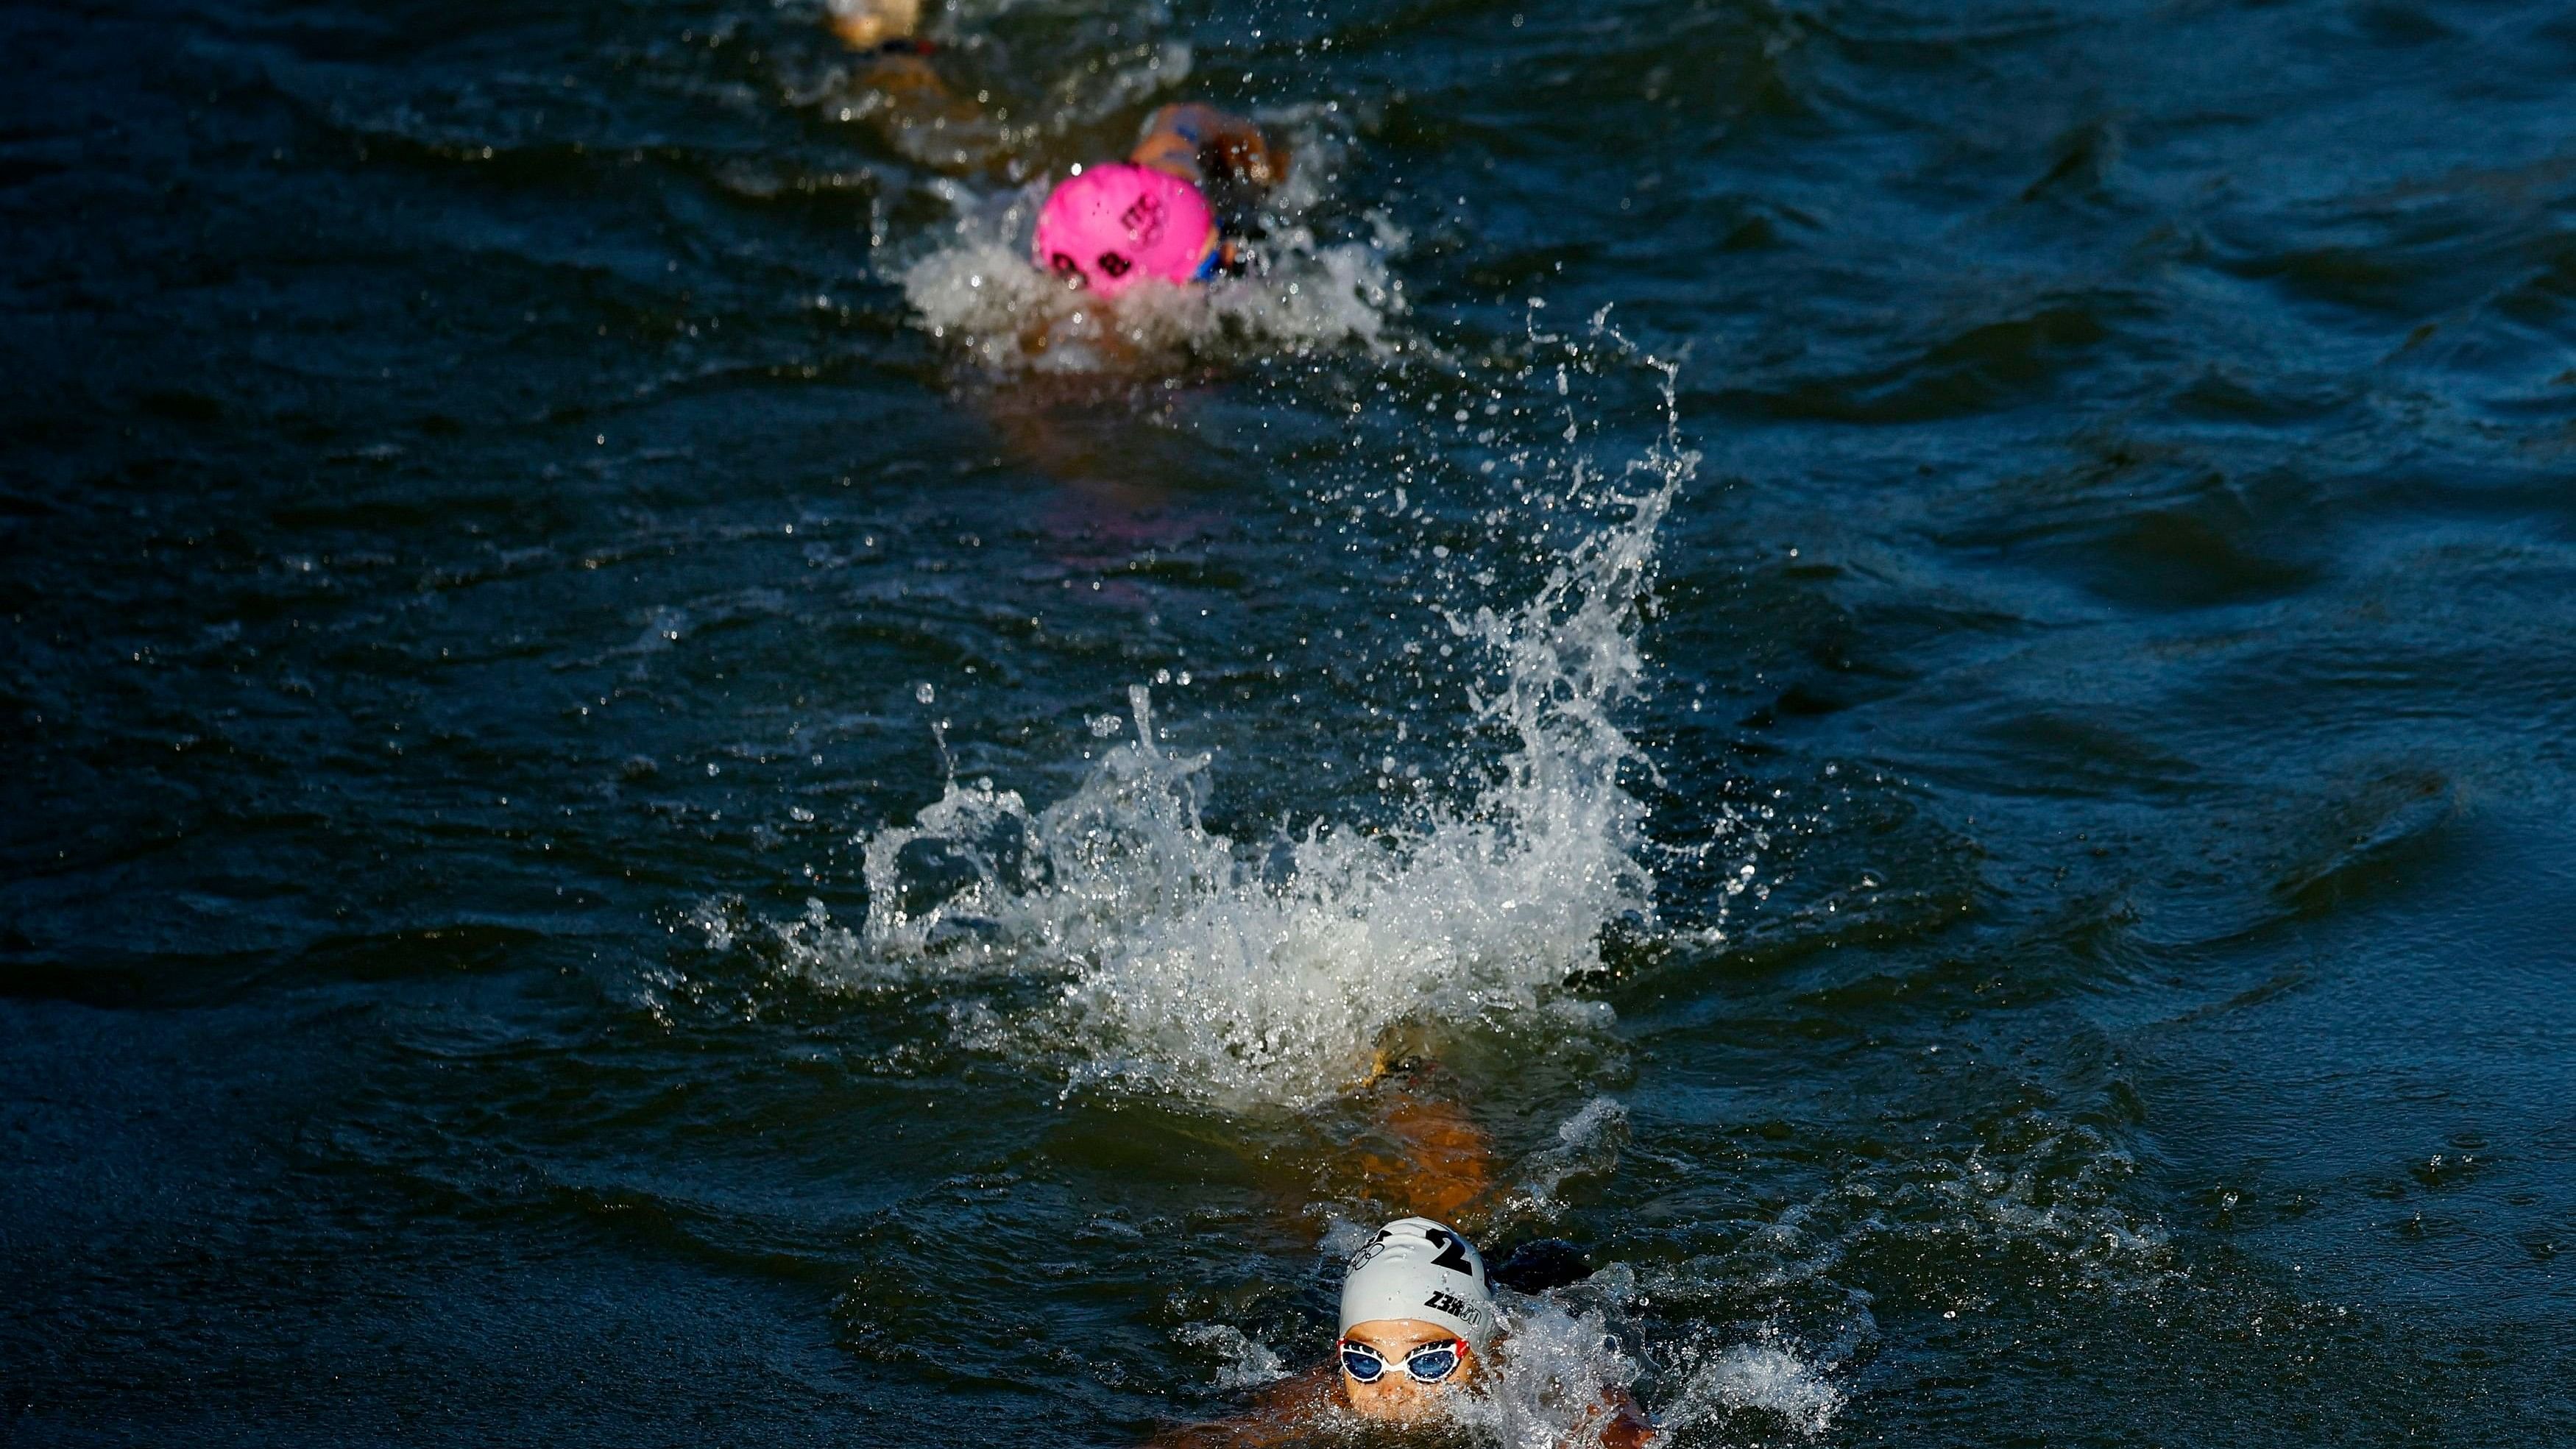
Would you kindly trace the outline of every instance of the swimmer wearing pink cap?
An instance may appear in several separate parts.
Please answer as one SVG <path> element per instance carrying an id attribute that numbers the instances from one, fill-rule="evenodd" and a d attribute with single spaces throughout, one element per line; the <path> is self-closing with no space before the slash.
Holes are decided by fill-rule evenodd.
<path id="1" fill-rule="evenodd" d="M 1115 297 L 1149 278 L 1179 285 L 1206 280 L 1235 265 L 1235 248 L 1219 219 L 1220 210 L 1241 211 L 1257 193 L 1284 177 L 1288 152 L 1249 120 L 1201 103 L 1166 105 L 1153 114 L 1126 161 L 1076 167 L 1043 203 L 1034 241 L 1033 260 L 1071 285 Z M 922 0 L 826 0 L 826 23 L 866 60 L 858 84 L 876 97 L 868 106 L 843 108 L 845 121 L 855 109 L 882 120 L 908 155 L 945 170 L 993 159 L 966 143 L 979 114 L 944 82 L 935 63 L 936 46 L 919 36 Z M 920 145 L 920 134 L 936 134 L 937 145 Z"/>
<path id="2" fill-rule="evenodd" d="M 1232 264 L 1234 248 L 1224 236 L 1206 186 L 1212 173 L 1238 185 L 1269 186 L 1284 169 L 1284 152 L 1249 121 L 1204 105 L 1170 105 L 1156 111 L 1127 161 L 1080 168 L 1053 189 L 1040 212 L 1033 249 L 1035 263 L 1073 285 L 1114 297 L 1151 277 L 1174 285 L 1205 281 Z"/>

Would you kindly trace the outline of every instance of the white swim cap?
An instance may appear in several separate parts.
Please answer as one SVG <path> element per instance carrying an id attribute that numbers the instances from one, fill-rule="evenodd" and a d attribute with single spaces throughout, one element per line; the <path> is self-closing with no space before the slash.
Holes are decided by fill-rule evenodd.
<path id="1" fill-rule="evenodd" d="M 1495 1328 L 1495 1307 L 1484 1264 L 1471 1242 L 1452 1229 L 1427 1218 L 1407 1217 L 1388 1224 L 1352 1259 L 1341 1293 L 1339 1320 L 1342 1334 L 1356 1324 L 1379 1320 L 1414 1319 L 1432 1322 L 1481 1347 Z"/>

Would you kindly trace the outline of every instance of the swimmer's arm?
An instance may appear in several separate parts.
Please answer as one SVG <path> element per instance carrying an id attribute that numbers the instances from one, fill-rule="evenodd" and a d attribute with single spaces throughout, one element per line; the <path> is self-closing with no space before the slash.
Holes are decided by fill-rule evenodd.
<path id="1" fill-rule="evenodd" d="M 1198 184 L 1212 167 L 1262 186 L 1274 185 L 1286 175 L 1287 149 L 1269 138 L 1255 122 L 1201 103 L 1167 105 L 1155 112 L 1128 159 L 1134 164 L 1164 171 Z"/>
<path id="2" fill-rule="evenodd" d="M 1448 1098 L 1398 1091 L 1380 1109 L 1377 1124 L 1403 1147 L 1402 1161 L 1393 1164 L 1371 1156 L 1362 1161 L 1376 1195 L 1412 1211 L 1445 1222 L 1455 1222 L 1464 1210 L 1486 1198 L 1492 1187 L 1492 1140 L 1459 1103 Z"/>
<path id="3" fill-rule="evenodd" d="M 1268 1449 L 1304 1441 L 1312 1437 L 1315 1418 L 1329 1405 L 1336 1382 L 1336 1366 L 1327 1362 L 1273 1387 L 1241 1415 L 1225 1420 L 1176 1427 L 1149 1440 L 1146 1449 Z"/>

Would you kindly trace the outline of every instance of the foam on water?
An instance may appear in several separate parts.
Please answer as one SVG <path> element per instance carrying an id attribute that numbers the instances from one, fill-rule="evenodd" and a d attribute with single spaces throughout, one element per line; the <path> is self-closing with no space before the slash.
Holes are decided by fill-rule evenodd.
<path id="1" fill-rule="evenodd" d="M 1236 1390 L 1259 1387 L 1289 1376 L 1276 1352 L 1236 1326 L 1219 1322 L 1201 1322 L 1184 1325 L 1176 1334 L 1184 1343 L 1222 1355 L 1225 1361 L 1214 1377 L 1213 1384 L 1220 1389 Z"/>
<path id="2" fill-rule="evenodd" d="M 1773 1415 L 1809 1435 L 1824 1434 L 1846 1398 L 1825 1376 L 1820 1366 L 1788 1345 L 1773 1341 L 1735 1344 L 1705 1359 L 1689 1376 L 1680 1394 L 1659 1416 L 1665 1427 L 1677 1433 L 1715 1424 L 1747 1411 Z"/>
<path id="3" fill-rule="evenodd" d="M 1652 913 L 1654 878 L 1639 857 L 1644 810 L 1619 777 L 1639 756 L 1613 715 L 1641 684 L 1637 603 L 1654 564 L 1656 528 L 1693 464 L 1669 434 L 1618 478 L 1579 466 L 1574 495 L 1607 519 L 1572 546 L 1520 608 L 1452 613 L 1449 629 L 1494 662 L 1471 736 L 1510 741 L 1499 760 L 1462 769 L 1470 797 L 1431 804 L 1409 825 L 1370 831 L 1322 822 L 1249 848 L 1204 828 L 1200 810 L 1210 759 L 1164 749 L 1144 688 L 1131 691 L 1135 738 L 1107 752 L 1073 794 L 1040 810 L 988 782 L 952 783 L 911 822 L 863 838 L 869 912 L 854 931 L 819 906 L 774 930 L 787 970 L 845 989 L 997 975 L 1049 979 L 1058 989 L 1042 1021 L 959 1007 L 959 1034 L 973 1045 L 1020 1050 L 1036 1039 L 1063 1058 L 1071 1084 L 1114 1082 L 1234 1105 L 1313 1102 L 1359 1080 L 1390 1028 L 1407 1021 L 1536 1026 L 1559 1033 L 1605 1025 L 1610 1008 L 1571 993 L 1568 976 L 1597 967 L 1604 924 Z M 1598 1153 L 1591 1136 L 1611 1124 L 1597 1111 L 1568 1142 L 1559 1180 Z"/>
<path id="4" fill-rule="evenodd" d="M 1087 372 L 1128 369 L 1190 356 L 1304 355 L 1347 347 L 1383 357 L 1404 349 L 1394 324 L 1408 309 L 1389 262 L 1405 245 L 1405 232 L 1377 212 L 1364 214 L 1367 236 L 1328 237 L 1317 211 L 1325 198 L 1320 181 L 1341 148 L 1318 110 L 1264 116 L 1295 131 L 1290 173 L 1267 200 L 1262 237 L 1246 244 L 1247 273 L 1189 286 L 1143 285 L 1109 300 L 1039 270 L 1029 259 L 1036 216 L 1055 178 L 1043 176 L 1016 191 L 988 197 L 952 183 L 942 189 L 956 216 L 949 228 L 899 271 L 906 297 L 925 329 L 993 372 Z"/>
<path id="5" fill-rule="evenodd" d="M 1460 1398 L 1453 1416 L 1482 1440 L 1514 1446 L 1547 1446 L 1598 1443 L 1597 1431 L 1619 1396 L 1630 1394 L 1643 1366 L 1623 1348 L 1611 1327 L 1611 1315 L 1631 1283 L 1625 1267 L 1613 1264 L 1574 1291 L 1535 1296 L 1502 1294 L 1504 1335 L 1496 1341 L 1491 1373 L 1484 1376 L 1475 1393 Z"/>
<path id="6" fill-rule="evenodd" d="M 1822 1435 L 1845 1400 L 1827 1376 L 1828 1364 L 1775 1334 L 1749 1342 L 1714 1343 L 1696 1336 L 1647 1351 L 1670 1361 L 1662 1380 L 1682 1379 L 1680 1391 L 1659 1406 L 1647 1389 L 1648 1365 L 1642 1352 L 1632 1352 L 1617 1329 L 1631 1307 L 1642 1302 L 1635 1276 L 1626 1265 L 1613 1263 L 1581 1283 L 1533 1297 L 1504 1294 L 1506 1336 L 1498 1342 L 1491 1375 L 1457 1406 L 1455 1417 L 1482 1441 L 1518 1447 L 1597 1444 L 1600 1427 L 1619 1401 L 1643 1399 L 1659 1425 L 1683 1443 L 1706 1441 L 1708 1431 L 1746 1411 L 1759 1411 L 1806 1435 Z"/>
<path id="7" fill-rule="evenodd" d="M 1456 1417 L 1484 1440 L 1513 1446 L 1590 1444 L 1609 1405 L 1624 1397 L 1642 1400 L 1660 1426 L 1683 1443 L 1706 1442 L 1709 1432 L 1750 1411 L 1770 1416 L 1805 1436 L 1824 1434 L 1846 1399 L 1829 1377 L 1836 1354 L 1816 1354 L 1774 1330 L 1762 1330 L 1751 1342 L 1690 1329 L 1676 1340 L 1632 1350 L 1618 1330 L 1632 1308 L 1644 1304 L 1635 1273 L 1614 1262 L 1580 1283 L 1535 1296 L 1504 1294 L 1506 1336 L 1498 1342 L 1493 1372 L 1477 1394 L 1460 1403 Z M 1650 1374 L 1649 1356 L 1662 1365 Z"/>

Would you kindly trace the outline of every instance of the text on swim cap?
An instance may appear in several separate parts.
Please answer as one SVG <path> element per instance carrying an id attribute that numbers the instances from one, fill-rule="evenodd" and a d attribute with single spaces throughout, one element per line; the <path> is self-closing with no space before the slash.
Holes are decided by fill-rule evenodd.
<path id="1" fill-rule="evenodd" d="M 1122 212 L 1120 219 L 1132 239 L 1140 245 L 1149 246 L 1160 236 L 1164 225 L 1164 206 L 1159 198 L 1149 193 L 1138 198 Z"/>

